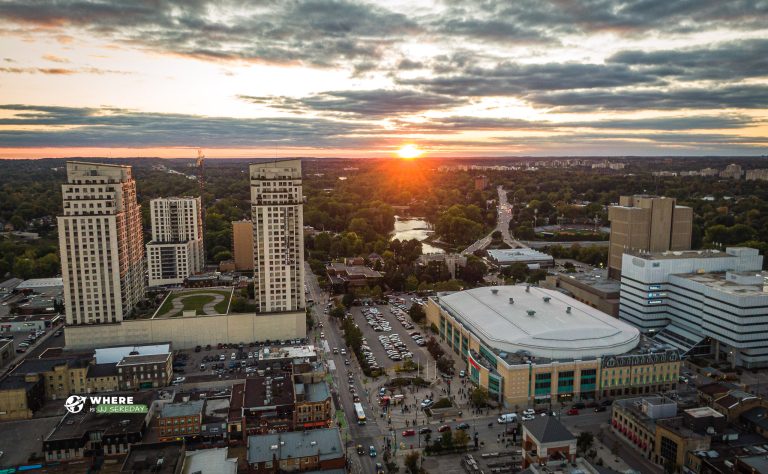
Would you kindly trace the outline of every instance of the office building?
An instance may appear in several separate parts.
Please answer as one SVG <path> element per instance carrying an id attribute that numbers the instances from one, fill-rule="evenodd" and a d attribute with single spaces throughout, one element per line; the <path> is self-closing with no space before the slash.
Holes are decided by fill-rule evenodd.
<path id="1" fill-rule="evenodd" d="M 253 244 L 254 230 L 252 221 L 248 220 L 232 221 L 233 253 L 234 266 L 236 271 L 252 271 L 254 268 L 254 246 Z"/>
<path id="2" fill-rule="evenodd" d="M 200 436 L 203 419 L 203 412 L 205 401 L 204 399 L 177 403 L 165 403 L 158 418 L 159 434 L 160 441 L 168 441 L 180 438 Z"/>
<path id="3" fill-rule="evenodd" d="M 272 162 L 254 164 L 250 165 L 251 198 L 252 208 L 254 255 L 254 280 L 255 298 L 258 312 L 285 312 L 305 309 L 303 239 L 303 204 L 301 160 L 280 160 Z"/>
<path id="4" fill-rule="evenodd" d="M 675 388 L 679 376 L 680 360 L 676 349 L 667 350 L 641 337 L 637 329 L 555 290 L 518 285 L 512 286 L 485 287 L 459 292 L 440 294 L 429 299 L 425 308 L 428 321 L 438 327 L 438 337 L 466 363 L 469 379 L 489 391 L 490 396 L 509 407 L 549 404 L 556 401 L 593 400 L 603 397 L 647 393 Z"/>
<path id="5" fill-rule="evenodd" d="M 141 210 L 136 197 L 136 185 L 131 166 L 77 162 L 67 162 L 67 183 L 62 185 L 63 203 L 63 215 L 57 217 L 67 325 L 115 323 L 130 315 L 145 293 L 143 236 L 141 224 Z"/>
<path id="6" fill-rule="evenodd" d="M 667 252 L 646 254 L 637 252 L 623 255 L 619 317 L 644 332 L 658 332 L 655 339 L 691 355 L 711 354 L 717 359 L 727 360 L 733 365 L 756 367 L 768 365 L 768 351 L 764 342 L 768 337 L 768 316 L 764 309 L 768 304 L 765 275 L 761 273 L 763 258 L 756 249 L 733 247 L 725 251 L 709 250 Z"/>
<path id="7" fill-rule="evenodd" d="M 618 279 L 621 273 L 622 254 L 630 250 L 637 250 L 655 252 L 690 249 L 692 233 L 693 213 L 692 208 L 676 205 L 676 199 L 663 197 L 640 195 L 621 196 L 619 206 L 610 206 L 608 216 L 611 226 L 608 262 L 609 274 L 611 278 Z"/>
<path id="8" fill-rule="evenodd" d="M 540 268 L 551 267 L 555 264 L 552 256 L 536 250 L 528 248 L 520 248 L 518 249 L 493 249 L 487 251 L 489 260 L 500 266 L 510 266 L 518 263 L 527 265 L 530 268 Z"/>
<path id="9" fill-rule="evenodd" d="M 204 253 L 201 198 L 197 197 L 170 197 L 150 200 L 151 232 L 151 240 L 147 245 L 149 286 L 175 285 L 182 284 L 186 277 L 201 272 L 204 266 Z"/>

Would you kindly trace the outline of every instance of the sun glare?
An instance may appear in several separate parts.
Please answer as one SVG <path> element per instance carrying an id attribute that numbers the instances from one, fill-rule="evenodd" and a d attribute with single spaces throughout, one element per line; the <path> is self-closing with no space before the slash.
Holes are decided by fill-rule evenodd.
<path id="1" fill-rule="evenodd" d="M 412 144 L 405 144 L 397 151 L 397 155 L 401 158 L 406 159 L 413 159 L 421 156 L 424 152 L 417 147 L 416 145 Z"/>

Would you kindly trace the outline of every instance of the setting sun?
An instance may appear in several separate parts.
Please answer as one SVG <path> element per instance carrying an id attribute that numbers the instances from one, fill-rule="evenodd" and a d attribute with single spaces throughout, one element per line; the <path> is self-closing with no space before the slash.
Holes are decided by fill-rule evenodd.
<path id="1" fill-rule="evenodd" d="M 421 156 L 424 152 L 417 147 L 416 145 L 412 144 L 405 144 L 397 151 L 397 155 L 401 158 L 406 159 L 413 159 Z"/>

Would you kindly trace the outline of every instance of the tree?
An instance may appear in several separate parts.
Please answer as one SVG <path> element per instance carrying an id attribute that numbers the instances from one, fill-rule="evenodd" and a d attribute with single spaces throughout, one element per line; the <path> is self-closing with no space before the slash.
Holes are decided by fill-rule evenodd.
<path id="1" fill-rule="evenodd" d="M 578 435 L 577 440 L 577 450 L 584 454 L 588 452 L 592 445 L 594 441 L 594 436 L 591 432 L 587 431 L 583 431 Z"/>
<path id="2" fill-rule="evenodd" d="M 471 256 L 467 258 L 467 262 L 461 273 L 462 279 L 468 283 L 478 283 L 484 280 L 483 278 L 487 272 L 487 267 L 479 258 Z"/>
<path id="3" fill-rule="evenodd" d="M 345 293 L 342 298 L 342 302 L 343 306 L 349 309 L 353 305 L 354 299 L 355 299 L 354 294 L 350 293 Z"/>
<path id="4" fill-rule="evenodd" d="M 438 370 L 444 373 L 452 373 L 455 364 L 454 360 L 446 357 L 440 357 L 436 363 Z"/>
<path id="5" fill-rule="evenodd" d="M 417 450 L 408 454 L 405 459 L 405 464 L 407 472 L 411 474 L 419 474 L 420 471 L 419 466 L 420 453 Z"/>
<path id="6" fill-rule="evenodd" d="M 329 315 L 334 318 L 340 319 L 344 319 L 345 313 L 344 308 L 340 306 L 334 306 L 332 310 L 330 311 Z"/>
<path id="7" fill-rule="evenodd" d="M 411 275 L 406 278 L 405 283 L 405 290 L 409 292 L 412 292 L 417 290 L 419 282 L 417 278 L 413 275 Z"/>
<path id="8" fill-rule="evenodd" d="M 494 240 L 498 240 L 497 241 L 502 239 L 502 232 L 498 230 L 496 230 L 491 234 L 491 238 Z"/>
<path id="9" fill-rule="evenodd" d="M 453 436 L 453 435 L 451 431 L 447 431 L 442 434 L 442 439 L 441 443 L 445 449 L 452 449 L 454 445 Z"/>
<path id="10" fill-rule="evenodd" d="M 472 404 L 476 407 L 483 407 L 487 405 L 489 398 L 489 393 L 485 388 L 481 387 L 476 387 L 471 393 L 470 397 Z"/>
<path id="11" fill-rule="evenodd" d="M 466 449 L 466 447 L 470 439 L 469 435 L 463 430 L 457 430 L 453 437 L 453 442 L 455 446 L 462 449 Z"/>
<path id="12" fill-rule="evenodd" d="M 410 317 L 415 323 L 420 324 L 426 319 L 426 315 L 424 310 L 422 306 L 418 304 L 413 304 L 409 309 L 408 313 Z"/>

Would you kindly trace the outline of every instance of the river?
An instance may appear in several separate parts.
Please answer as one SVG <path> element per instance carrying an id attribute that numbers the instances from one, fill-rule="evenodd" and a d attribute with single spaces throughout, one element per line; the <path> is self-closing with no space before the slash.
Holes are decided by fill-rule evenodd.
<path id="1" fill-rule="evenodd" d="M 391 239 L 409 240 L 414 239 L 422 241 L 422 254 L 439 253 L 444 253 L 444 250 L 424 242 L 434 231 L 431 228 L 430 224 L 423 219 L 417 218 L 403 218 L 395 216 L 394 232 Z"/>

